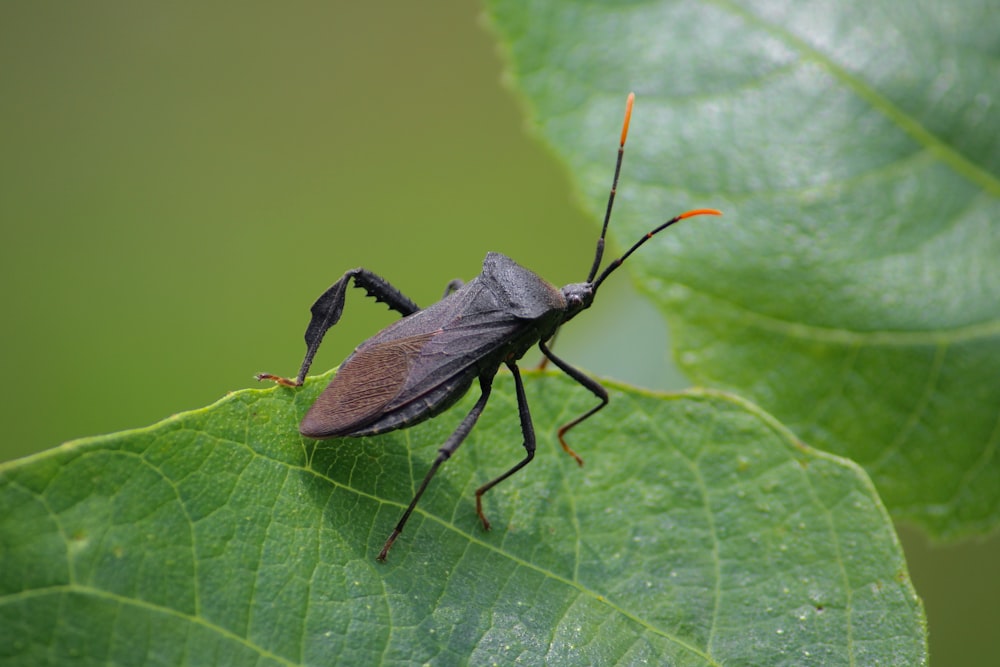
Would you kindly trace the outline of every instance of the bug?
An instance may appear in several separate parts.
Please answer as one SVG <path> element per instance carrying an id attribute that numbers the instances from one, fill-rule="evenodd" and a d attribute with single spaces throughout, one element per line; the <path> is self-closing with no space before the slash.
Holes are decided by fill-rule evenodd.
<path id="1" fill-rule="evenodd" d="M 659 232 L 684 219 L 699 215 L 721 215 L 715 209 L 696 209 L 681 214 L 652 229 L 600 272 L 607 231 L 617 189 L 634 99 L 628 96 L 615 169 L 601 232 L 587 280 L 560 289 L 500 253 L 487 253 L 481 274 L 468 283 L 450 282 L 441 301 L 423 309 L 382 278 L 363 268 L 350 269 L 314 302 L 305 336 L 307 351 L 299 373 L 293 380 L 265 373 L 256 376 L 258 380 L 272 380 L 287 386 L 301 386 L 326 332 L 341 319 L 349 282 L 404 316 L 358 346 L 344 361 L 333 379 L 307 412 L 300 425 L 301 434 L 314 439 L 369 436 L 415 425 L 448 410 L 478 381 L 481 396 L 442 446 L 409 504 L 376 558 L 383 562 L 439 467 L 455 453 L 479 419 L 491 394 L 493 380 L 502 364 L 510 370 L 514 380 L 525 457 L 507 471 L 476 489 L 476 513 L 486 531 L 491 526 L 482 509 L 482 495 L 526 466 L 535 456 L 536 438 L 517 361 L 536 344 L 547 359 L 594 395 L 599 404 L 557 429 L 560 446 L 582 466 L 582 458 L 567 445 L 565 434 L 605 406 L 610 398 L 601 384 L 556 356 L 548 345 L 559 327 L 590 306 L 599 287 L 630 255 Z"/>

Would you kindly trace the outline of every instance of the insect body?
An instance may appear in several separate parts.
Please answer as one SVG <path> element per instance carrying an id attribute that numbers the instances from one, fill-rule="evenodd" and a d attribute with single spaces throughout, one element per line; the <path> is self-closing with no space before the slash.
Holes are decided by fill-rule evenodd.
<path id="1" fill-rule="evenodd" d="M 702 214 L 720 214 L 712 209 L 699 209 L 679 215 L 651 230 L 598 275 L 622 160 L 634 95 L 629 95 L 613 183 L 595 257 L 587 281 L 557 288 L 500 253 L 487 253 L 481 274 L 465 285 L 453 281 L 442 300 L 423 310 L 382 278 L 363 268 L 349 270 L 314 303 L 306 335 L 307 352 L 297 378 L 291 380 L 268 374 L 256 376 L 290 386 L 301 386 L 326 331 L 340 320 L 349 281 L 405 316 L 360 345 L 342 364 L 332 381 L 310 408 L 300 425 L 300 433 L 311 438 L 362 437 L 408 427 L 437 415 L 454 405 L 478 379 L 481 395 L 477 402 L 443 445 L 409 505 L 377 557 L 384 560 L 439 466 L 457 450 L 481 415 L 491 393 L 492 382 L 501 365 L 507 366 L 514 377 L 525 457 L 506 472 L 476 490 L 476 511 L 485 529 L 491 526 L 482 509 L 482 495 L 526 465 L 535 456 L 536 440 L 517 361 L 537 343 L 545 357 L 600 399 L 596 406 L 559 429 L 558 436 L 563 449 L 582 465 L 582 460 L 566 443 L 564 434 L 608 403 L 608 394 L 600 384 L 554 355 L 547 344 L 560 326 L 591 305 L 598 287 L 625 259 L 658 232 L 683 219 Z"/>

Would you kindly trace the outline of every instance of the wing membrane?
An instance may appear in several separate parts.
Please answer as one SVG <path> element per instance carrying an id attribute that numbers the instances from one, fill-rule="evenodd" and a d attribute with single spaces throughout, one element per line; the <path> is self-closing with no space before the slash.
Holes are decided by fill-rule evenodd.
<path id="1" fill-rule="evenodd" d="M 330 437 L 349 433 L 377 419 L 387 405 L 401 392 L 422 349 L 438 332 L 430 332 L 413 336 L 363 346 L 344 363 L 331 383 L 311 407 L 302 422 L 299 432 L 309 437 Z"/>

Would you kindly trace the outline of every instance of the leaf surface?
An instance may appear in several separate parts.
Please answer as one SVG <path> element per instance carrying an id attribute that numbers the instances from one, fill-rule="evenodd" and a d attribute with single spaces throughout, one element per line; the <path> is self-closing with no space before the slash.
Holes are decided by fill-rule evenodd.
<path id="1" fill-rule="evenodd" d="M 376 438 L 314 442 L 297 436 L 297 421 L 325 383 L 315 378 L 299 391 L 280 388 L 237 392 L 209 408 L 178 415 L 149 428 L 80 441 L 0 468 L 0 662 L 6 665 L 79 664 L 570 664 L 651 663 L 685 665 L 752 664 L 924 664 L 924 619 L 891 524 L 866 474 L 849 462 L 804 447 L 764 412 L 740 400 L 710 391 L 660 396 L 613 386 L 610 406 L 572 433 L 572 443 L 588 462 L 582 469 L 560 451 L 554 427 L 592 405 L 594 397 L 563 376 L 528 373 L 526 385 L 540 441 L 536 461 L 485 497 L 494 530 L 484 534 L 474 513 L 473 490 L 523 457 L 511 377 L 500 375 L 490 404 L 470 438 L 440 472 L 384 565 L 373 559 L 445 438 L 471 406 L 473 395 L 434 421 Z"/>
<path id="2" fill-rule="evenodd" d="M 869 471 L 889 509 L 940 537 L 992 530 L 1000 517 L 1000 76 L 996 6 L 971 0 L 899 4 L 891 0 L 778 2 L 524 3 L 495 0 L 488 3 L 491 22 L 506 52 L 511 79 L 543 137 L 567 164 L 594 217 L 602 216 L 625 94 L 635 89 L 637 99 L 612 233 L 623 248 L 660 221 L 687 208 L 717 207 L 726 217 L 687 221 L 642 249 L 628 262 L 641 287 L 666 312 L 679 365 L 699 384 L 729 389 L 759 403 L 810 444 L 858 461 Z"/>

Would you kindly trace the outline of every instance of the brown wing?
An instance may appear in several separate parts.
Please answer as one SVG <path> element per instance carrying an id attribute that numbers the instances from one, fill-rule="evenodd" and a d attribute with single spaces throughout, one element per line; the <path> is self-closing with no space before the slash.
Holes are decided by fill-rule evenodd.
<path id="1" fill-rule="evenodd" d="M 300 432 L 307 437 L 324 438 L 350 433 L 377 419 L 383 409 L 402 389 L 413 365 L 425 344 L 442 331 L 438 330 L 388 341 L 373 343 L 363 346 L 346 360 L 330 384 L 313 404 L 300 424 Z"/>

